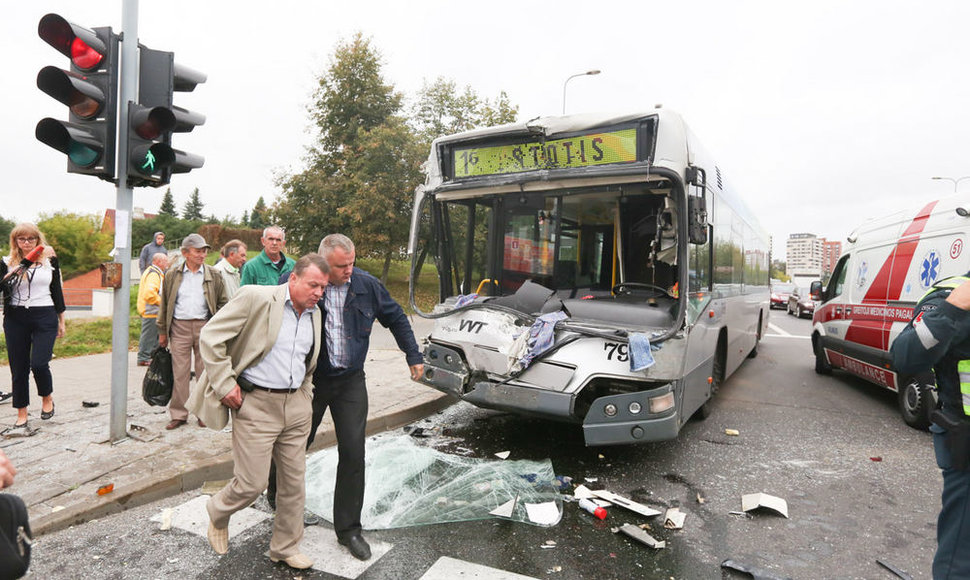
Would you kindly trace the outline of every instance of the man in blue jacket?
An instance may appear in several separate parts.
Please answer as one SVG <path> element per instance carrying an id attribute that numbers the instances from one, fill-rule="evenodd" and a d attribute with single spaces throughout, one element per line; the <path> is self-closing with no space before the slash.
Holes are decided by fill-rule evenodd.
<path id="1" fill-rule="evenodd" d="M 916 305 L 913 318 L 892 344 L 891 351 L 894 367 L 901 373 L 910 375 L 934 369 L 941 407 L 931 414 L 936 459 L 943 476 L 942 506 L 937 523 L 938 548 L 933 561 L 933 580 L 970 578 L 970 457 L 970 276 L 940 280 Z"/>
<path id="2" fill-rule="evenodd" d="M 405 353 L 411 379 L 417 381 L 423 374 L 423 356 L 418 346 L 406 314 L 379 280 L 365 271 L 355 268 L 355 245 L 346 235 L 330 234 L 321 241 L 318 251 L 330 265 L 329 283 L 319 304 L 323 314 L 321 349 L 318 365 L 313 377 L 314 390 L 312 423 L 307 446 L 311 444 L 328 406 L 334 424 L 339 457 L 336 477 L 334 499 L 334 527 L 339 543 L 346 546 L 357 559 L 365 560 L 371 557 L 370 547 L 361 534 L 360 514 L 363 506 L 366 426 L 368 404 L 364 368 L 372 328 L 375 320 L 390 330 L 399 348 Z M 267 494 L 270 505 L 275 507 L 275 473 L 271 472 Z"/>

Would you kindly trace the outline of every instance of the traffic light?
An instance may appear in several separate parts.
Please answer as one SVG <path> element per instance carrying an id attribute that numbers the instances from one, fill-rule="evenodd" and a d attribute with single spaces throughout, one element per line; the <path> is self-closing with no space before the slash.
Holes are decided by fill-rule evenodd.
<path id="1" fill-rule="evenodd" d="M 38 35 L 46 42 L 71 60 L 70 71 L 51 66 L 44 67 L 37 75 L 37 86 L 44 92 L 70 108 L 68 122 L 48 117 L 38 122 L 35 131 L 36 139 L 68 156 L 68 172 L 96 176 L 109 181 L 114 181 L 117 117 L 117 99 L 119 67 L 119 37 L 108 27 L 89 29 L 73 24 L 56 14 L 46 14 L 39 22 Z"/>
<path id="2" fill-rule="evenodd" d="M 193 91 L 197 85 L 205 82 L 206 74 L 175 64 L 173 53 L 155 50 L 140 45 L 139 70 L 139 94 L 137 103 L 129 103 L 128 150 L 127 154 L 128 162 L 129 182 L 131 186 L 158 186 L 169 184 L 172 173 L 185 173 L 204 165 L 204 157 L 171 148 L 172 133 L 192 131 L 195 126 L 204 124 L 205 116 L 173 105 L 173 92 Z"/>

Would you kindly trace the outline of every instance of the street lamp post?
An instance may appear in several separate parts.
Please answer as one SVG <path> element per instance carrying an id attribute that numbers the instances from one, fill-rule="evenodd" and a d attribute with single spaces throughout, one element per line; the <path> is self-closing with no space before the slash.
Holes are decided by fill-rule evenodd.
<path id="1" fill-rule="evenodd" d="M 940 180 L 949 181 L 953 183 L 954 187 L 954 193 L 956 193 L 958 189 L 958 184 L 962 181 L 970 178 L 970 176 L 964 176 L 957 178 L 946 177 L 940 176 L 935 176 L 930 178 L 933 180 Z"/>
<path id="2" fill-rule="evenodd" d="M 598 75 L 601 71 L 597 69 L 593 69 L 582 73 L 578 73 L 570 76 L 564 81 L 563 88 L 563 105 L 562 112 L 564 116 L 566 112 L 566 88 L 569 81 L 570 80 L 577 77 L 591 75 Z"/>

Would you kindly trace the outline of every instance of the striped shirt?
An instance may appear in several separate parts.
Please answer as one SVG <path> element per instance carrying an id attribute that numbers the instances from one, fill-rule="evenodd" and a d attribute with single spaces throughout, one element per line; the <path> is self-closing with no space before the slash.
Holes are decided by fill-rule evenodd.
<path id="1" fill-rule="evenodd" d="M 325 312 L 326 310 L 325 334 L 330 363 L 333 368 L 338 369 L 346 368 L 349 364 L 343 314 L 344 306 L 349 293 L 350 279 L 343 286 L 326 285 L 324 296 Z"/>

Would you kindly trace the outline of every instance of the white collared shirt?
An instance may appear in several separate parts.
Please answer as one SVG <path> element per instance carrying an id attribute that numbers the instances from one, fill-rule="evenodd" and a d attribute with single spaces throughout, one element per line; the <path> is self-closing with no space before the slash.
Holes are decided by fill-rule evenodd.
<path id="1" fill-rule="evenodd" d="M 180 320 L 205 320 L 210 317 L 203 290 L 204 272 L 204 267 L 200 266 L 199 270 L 193 273 L 186 264 L 182 267 L 182 281 L 176 292 L 176 299 L 174 307 L 174 318 Z"/>
<path id="2" fill-rule="evenodd" d="M 306 375 L 308 355 L 312 352 L 314 341 L 312 314 L 316 309 L 316 305 L 299 313 L 293 308 L 287 285 L 283 312 L 283 316 L 279 333 L 272 349 L 259 363 L 246 369 L 240 373 L 243 378 L 259 386 L 272 389 L 295 389 L 300 387 Z"/>

